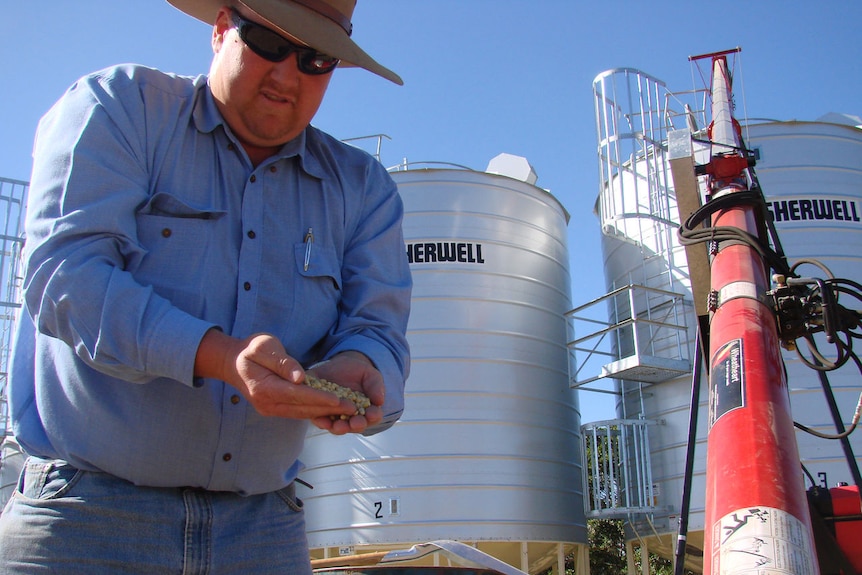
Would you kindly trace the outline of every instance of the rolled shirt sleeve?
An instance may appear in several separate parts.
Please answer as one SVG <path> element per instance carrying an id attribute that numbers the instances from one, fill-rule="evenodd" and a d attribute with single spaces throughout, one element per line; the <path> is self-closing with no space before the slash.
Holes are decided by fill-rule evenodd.
<path id="1" fill-rule="evenodd" d="M 141 118 L 129 111 L 142 108 L 141 96 L 131 85 L 117 86 L 107 78 L 97 77 L 79 81 L 41 121 L 34 149 L 34 166 L 26 223 L 26 268 L 24 289 L 26 305 L 40 333 L 67 342 L 81 360 L 99 371 L 128 381 L 144 382 L 164 376 L 191 385 L 196 349 L 203 334 L 214 324 L 190 315 L 139 281 L 128 271 L 147 255 L 136 234 L 136 213 L 149 197 L 150 168 Z"/>
<path id="2" fill-rule="evenodd" d="M 380 423 L 366 431 L 367 436 L 385 430 L 397 421 L 404 409 L 404 385 L 409 373 L 409 348 L 405 336 L 412 287 L 400 223 L 403 209 L 399 197 L 392 193 L 384 204 L 372 204 L 362 221 L 364 226 L 373 231 L 357 234 L 354 244 L 347 250 L 343 272 L 344 294 L 344 311 L 330 337 L 333 343 L 327 357 L 346 350 L 360 351 L 368 357 L 383 376 L 386 389 L 386 400 L 383 407 L 384 417 Z"/>

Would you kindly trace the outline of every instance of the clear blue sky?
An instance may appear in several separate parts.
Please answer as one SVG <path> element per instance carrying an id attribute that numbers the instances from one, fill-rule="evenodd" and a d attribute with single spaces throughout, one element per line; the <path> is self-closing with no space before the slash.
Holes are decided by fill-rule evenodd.
<path id="1" fill-rule="evenodd" d="M 580 0 L 360 0 L 354 18 L 354 38 L 372 55 L 405 78 L 401 88 L 360 69 L 337 70 L 314 124 L 342 139 L 382 133 L 392 138 L 383 144 L 382 161 L 388 167 L 407 160 L 451 162 L 482 170 L 500 152 L 526 156 L 538 173 L 538 185 L 551 191 L 571 214 L 568 243 L 572 255 L 573 303 L 578 305 L 605 293 L 599 244 L 599 227 L 592 210 L 598 190 L 592 80 L 605 69 L 632 66 L 666 82 L 672 90 L 691 90 L 699 80 L 687 60 L 692 55 L 742 47 L 735 89 L 748 117 L 812 120 L 830 111 L 862 115 L 862 76 L 860 72 L 862 8 L 861 0 L 650 1 L 608 0 L 593 3 Z M 71 83 L 83 74 L 116 63 L 135 62 L 182 74 L 206 73 L 211 55 L 208 27 L 176 10 L 164 0 L 5 0 L 0 48 L 0 175 L 29 181 L 31 141 L 38 119 Z M 612 416 L 606 399 L 581 398 L 585 422 Z"/>

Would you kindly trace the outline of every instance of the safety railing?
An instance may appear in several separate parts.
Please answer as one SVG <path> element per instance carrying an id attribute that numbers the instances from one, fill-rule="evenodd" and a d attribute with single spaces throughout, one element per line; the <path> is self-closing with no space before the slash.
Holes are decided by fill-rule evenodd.
<path id="1" fill-rule="evenodd" d="M 644 420 L 624 420 L 620 419 L 589 423 L 581 427 L 585 467 L 584 474 L 585 511 L 588 518 L 607 518 L 654 512 L 658 501 L 651 470 L 648 427 L 659 422 Z"/>
<path id="2" fill-rule="evenodd" d="M 683 375 L 690 370 L 688 331 L 685 320 L 685 297 L 681 294 L 640 285 L 627 285 L 571 310 L 567 315 L 576 338 L 568 343 L 569 349 L 573 351 L 577 365 L 572 378 L 572 386 L 577 387 L 607 377 L 647 383 L 655 383 Z"/>
<path id="3" fill-rule="evenodd" d="M 28 182 L 4 178 L 0 178 L 0 434 L 5 437 L 8 426 L 7 379 L 13 329 L 21 306 L 20 299 L 21 282 L 20 269 L 21 254 L 24 242 L 23 233 L 23 222 L 26 209 L 26 202 L 29 186 Z"/>

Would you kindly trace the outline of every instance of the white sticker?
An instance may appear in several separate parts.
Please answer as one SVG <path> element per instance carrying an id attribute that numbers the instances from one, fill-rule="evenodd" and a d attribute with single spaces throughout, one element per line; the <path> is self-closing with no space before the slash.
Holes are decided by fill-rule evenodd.
<path id="1" fill-rule="evenodd" d="M 802 521 L 785 511 L 769 507 L 755 507 L 738 510 L 725 516 L 713 526 L 712 573 L 723 575 L 755 574 L 762 575 L 816 575 L 815 554 L 808 528 Z"/>

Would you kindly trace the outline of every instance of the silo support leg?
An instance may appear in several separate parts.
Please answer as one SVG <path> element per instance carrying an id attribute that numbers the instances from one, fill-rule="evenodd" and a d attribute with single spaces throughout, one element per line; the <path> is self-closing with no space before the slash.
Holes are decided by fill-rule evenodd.
<path id="1" fill-rule="evenodd" d="M 649 556 L 649 549 L 648 542 L 645 540 L 641 542 L 641 575 L 650 575 Z"/>
<path id="2" fill-rule="evenodd" d="M 589 556 L 589 549 L 587 545 L 576 545 L 574 553 L 575 571 L 575 575 L 590 575 Z M 562 573 L 566 573 L 564 569 Z"/>
<path id="3" fill-rule="evenodd" d="M 626 555 L 627 571 L 627 575 L 638 575 L 635 560 L 634 549 L 634 545 L 632 541 L 628 541 L 626 544 Z"/>

